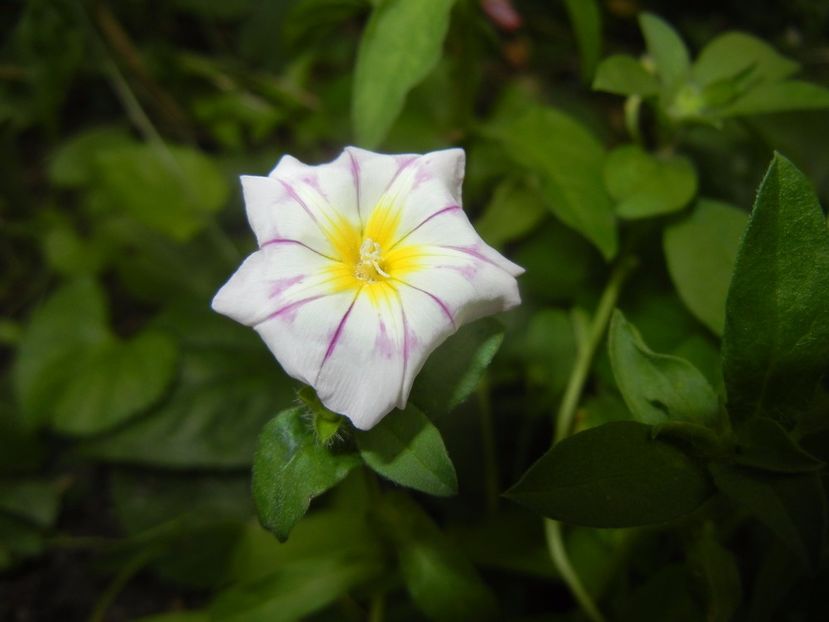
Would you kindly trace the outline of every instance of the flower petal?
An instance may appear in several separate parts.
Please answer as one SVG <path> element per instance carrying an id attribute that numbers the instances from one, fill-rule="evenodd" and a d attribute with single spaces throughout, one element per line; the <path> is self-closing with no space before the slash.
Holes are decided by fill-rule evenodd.
<path id="1" fill-rule="evenodd" d="M 332 294 L 331 279 L 328 269 L 333 263 L 298 242 L 287 242 L 270 244 L 249 256 L 215 296 L 212 302 L 212 309 L 241 323 L 252 326 L 264 321 L 271 315 L 304 299 L 326 296 Z"/>
<path id="2" fill-rule="evenodd" d="M 369 429 L 400 402 L 407 352 L 406 319 L 399 298 L 391 287 L 382 286 L 389 291 L 373 297 L 363 288 L 345 313 L 341 314 L 337 330 L 330 333 L 330 339 L 324 349 L 325 354 L 313 383 L 323 404 L 330 409 L 348 417 L 358 429 Z"/>
<path id="3" fill-rule="evenodd" d="M 260 246 L 273 239 L 292 239 L 301 242 L 323 254 L 336 257 L 343 250 L 338 247 L 338 240 L 346 238 L 361 227 L 357 206 L 357 189 L 349 155 L 343 152 L 335 161 L 316 166 L 306 165 L 289 156 L 284 156 L 268 177 L 242 176 L 242 183 L 248 218 Z"/>

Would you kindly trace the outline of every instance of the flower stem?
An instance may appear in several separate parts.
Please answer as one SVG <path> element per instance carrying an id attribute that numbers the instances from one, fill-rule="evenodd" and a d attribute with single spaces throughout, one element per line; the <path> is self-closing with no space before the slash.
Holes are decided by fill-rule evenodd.
<path id="1" fill-rule="evenodd" d="M 557 443 L 571 433 L 576 412 L 596 351 L 602 340 L 612 312 L 615 307 L 623 282 L 636 263 L 632 257 L 624 257 L 617 263 L 603 292 L 583 342 L 579 344 L 576 360 L 557 414 L 555 434 L 553 443 Z"/>
<path id="2" fill-rule="evenodd" d="M 579 402 L 596 352 L 603 339 L 610 318 L 619 296 L 624 281 L 637 262 L 631 257 L 625 256 L 617 262 L 609 278 L 592 319 L 585 330 L 577 330 L 578 344 L 577 357 L 558 411 L 553 445 L 567 437 L 572 431 Z M 551 559 L 579 605 L 590 620 L 594 622 L 604 622 L 603 616 L 582 583 L 575 569 L 571 563 L 564 543 L 561 524 L 556 520 L 545 519 L 545 532 Z"/>

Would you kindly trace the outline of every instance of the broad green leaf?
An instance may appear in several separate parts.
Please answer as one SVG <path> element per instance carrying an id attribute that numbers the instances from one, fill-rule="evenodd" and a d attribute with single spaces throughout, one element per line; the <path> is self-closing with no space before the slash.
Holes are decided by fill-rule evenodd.
<path id="1" fill-rule="evenodd" d="M 37 425 L 48 421 L 59 432 L 75 435 L 95 434 L 112 428 L 144 410 L 158 400 L 174 378 L 177 352 L 169 338 L 154 331 L 145 331 L 126 341 L 116 338 L 108 328 L 103 293 L 93 281 L 81 280 L 61 288 L 34 313 L 22 341 L 15 370 L 17 390 L 24 416 L 30 424 Z"/>
<path id="2" fill-rule="evenodd" d="M 697 175 L 690 161 L 682 156 L 659 157 L 651 155 L 637 145 L 626 145 L 616 149 L 610 153 L 605 163 L 603 175 L 608 192 L 617 201 L 616 212 L 620 217 L 628 219 L 645 218 L 679 210 L 692 200 L 697 191 Z"/>
<path id="3" fill-rule="evenodd" d="M 737 452 L 735 460 L 738 464 L 765 470 L 787 473 L 796 473 L 816 471 L 826 465 L 822 462 L 802 449 L 780 425 L 771 419 L 764 417 L 757 417 L 745 421 L 737 430 Z"/>
<path id="4" fill-rule="evenodd" d="M 819 474 L 774 474 L 735 466 L 712 464 L 710 467 L 716 486 L 742 510 L 748 512 L 765 525 L 781 540 L 806 568 L 815 569 L 819 562 L 825 541 L 826 523 L 826 500 Z"/>
<path id="5" fill-rule="evenodd" d="M 176 146 L 166 147 L 153 144 L 136 144 L 107 149 L 100 152 L 97 161 L 95 183 L 102 200 L 115 210 L 122 210 L 141 222 L 181 242 L 189 239 L 205 226 L 210 215 L 223 207 L 231 190 L 222 171 L 204 154 L 191 148 Z"/>
<path id="6" fill-rule="evenodd" d="M 296 408 L 282 412 L 266 425 L 261 434 L 254 461 L 252 488 L 261 523 L 282 541 L 286 540 L 292 528 L 306 512 L 313 498 L 323 493 L 338 483 L 360 462 L 356 454 L 348 453 L 338 453 L 320 444 L 302 409 Z"/>
<path id="7" fill-rule="evenodd" d="M 671 90 L 686 78 L 690 68 L 690 62 L 688 50 L 681 38 L 673 28 L 664 20 L 650 13 L 641 13 L 639 17 L 639 23 L 646 42 L 648 52 L 653 60 L 657 73 L 663 83 Z"/>
<path id="8" fill-rule="evenodd" d="M 699 538 L 693 543 L 689 553 L 689 560 L 693 568 L 697 570 L 696 574 L 701 580 L 707 603 L 707 620 L 711 622 L 730 622 L 742 600 L 742 590 L 740 574 L 735 556 L 718 542 L 713 524 L 706 523 Z"/>
<path id="9" fill-rule="evenodd" d="M 522 237 L 534 230 L 548 213 L 538 193 L 513 180 L 508 180 L 503 182 L 498 186 L 483 213 L 475 222 L 475 228 L 481 236 L 488 244 L 499 247 L 506 243 Z"/>
<path id="10" fill-rule="evenodd" d="M 704 471 L 684 453 L 673 445 L 653 438 L 651 426 L 632 421 L 620 421 L 605 424 L 576 434 L 561 441 L 539 459 L 505 495 L 511 499 L 553 519 L 580 525 L 598 527 L 630 527 L 665 522 L 685 515 L 695 510 L 710 496 L 711 487 Z"/>
<path id="11" fill-rule="evenodd" d="M 592 86 L 594 90 L 608 92 L 623 95 L 637 95 L 645 97 L 657 94 L 660 87 L 657 78 L 646 70 L 638 60 L 628 55 L 613 55 L 603 60 L 599 66 Z"/>
<path id="12" fill-rule="evenodd" d="M 209 608 L 210 620 L 221 620 L 225 622 L 292 622 L 305 619 L 310 615 L 324 608 L 357 586 L 379 578 L 384 569 L 382 561 L 377 558 L 348 555 L 331 555 L 326 557 L 295 564 L 253 581 L 238 583 L 219 593 Z"/>
<path id="13" fill-rule="evenodd" d="M 274 572 L 313 560 L 321 560 L 331 556 L 342 557 L 374 556 L 380 558 L 384 553 L 375 528 L 366 518 L 365 513 L 353 511 L 350 507 L 338 508 L 327 508 L 309 515 L 297 524 L 286 542 L 280 542 L 256 522 L 248 523 L 227 567 L 227 580 L 235 582 L 250 582 L 268 576 Z"/>
<path id="14" fill-rule="evenodd" d="M 226 581 L 226 568 L 246 525 L 253 515 L 249 479 L 246 475 L 158 474 L 134 471 L 116 471 L 111 478 L 111 496 L 118 521 L 128 537 L 120 542 L 111 553 L 114 563 L 129 564 L 137 557 L 147 556 L 152 569 L 165 580 L 184 586 L 200 588 L 213 587 Z"/>
<path id="15" fill-rule="evenodd" d="M 703 199 L 686 218 L 666 228 L 663 235 L 663 245 L 671 278 L 683 302 L 692 313 L 717 335 L 722 335 L 725 319 L 726 298 L 734 267 L 740 238 L 745 230 L 748 217 L 746 213 L 725 203 Z"/>
<path id="16" fill-rule="evenodd" d="M 62 488 L 57 482 L 46 481 L 41 479 L 16 479 L 9 481 L 0 480 L 0 512 L 5 512 L 26 520 L 40 527 L 49 527 L 53 525 L 58 513 Z"/>
<path id="17" fill-rule="evenodd" d="M 72 435 L 90 435 L 111 429 L 156 402 L 173 380 L 178 353 L 174 343 L 162 333 L 146 331 L 126 342 L 113 340 L 96 349 L 90 356 L 80 360 L 69 384 L 55 403 L 52 418 L 52 426 L 60 432 Z"/>
<path id="18" fill-rule="evenodd" d="M 109 149 L 126 146 L 135 142 L 124 128 L 103 126 L 91 129 L 78 133 L 62 144 L 52 155 L 49 162 L 48 171 L 50 181 L 57 186 L 78 187 L 93 183 L 99 154 Z"/>
<path id="19" fill-rule="evenodd" d="M 616 310 L 611 321 L 608 337 L 608 348 L 614 375 L 623 397 L 635 420 L 652 425 L 673 421 L 678 421 L 715 426 L 718 420 L 719 406 L 717 396 L 703 375 L 687 360 L 674 356 L 655 353 L 645 343 L 636 328 L 626 320 L 620 311 Z"/>
<path id="20" fill-rule="evenodd" d="M 183 349 L 179 380 L 170 396 L 147 415 L 107 436 L 85 443 L 80 450 L 85 455 L 106 461 L 178 468 L 245 468 L 251 464 L 257 439 L 262 427 L 273 417 L 273 411 L 289 406 L 295 398 L 293 386 L 253 332 L 213 313 L 205 306 L 193 307 L 185 305 L 171 310 L 156 323 L 156 328 L 181 336 Z"/>
<path id="21" fill-rule="evenodd" d="M 738 254 L 734 274 L 728 295 L 723 346 L 723 366 L 730 415 L 736 422 L 762 414 L 776 420 L 786 427 L 791 427 L 811 402 L 817 381 L 829 368 L 829 253 L 829 233 L 824 215 L 808 180 L 789 160 L 777 153 L 760 187 L 752 214 Z"/>
<path id="22" fill-rule="evenodd" d="M 578 45 L 580 54 L 582 79 L 588 84 L 593 77 L 601 53 L 602 39 L 602 22 L 600 9 L 597 0 L 565 0 L 565 5 Z"/>
<path id="23" fill-rule="evenodd" d="M 80 280 L 61 288 L 33 313 L 21 340 L 13 373 L 13 381 L 24 422 L 32 426 L 46 423 L 52 414 L 56 395 L 70 383 L 79 357 L 99 346 L 110 338 L 106 326 L 106 311 L 103 293 L 92 280 Z"/>
<path id="24" fill-rule="evenodd" d="M 444 39 L 448 30 L 450 14 L 455 0 L 421 0 L 417 2 L 402 0 L 388 0 L 375 8 L 364 30 L 358 51 L 354 75 L 352 105 L 352 119 L 356 140 L 362 147 L 373 148 L 382 142 L 401 110 L 408 92 L 432 71 L 440 59 Z"/>
<path id="25" fill-rule="evenodd" d="M 718 81 L 733 78 L 744 71 L 749 71 L 749 79 L 754 82 L 774 82 L 788 77 L 797 72 L 799 68 L 798 64 L 781 55 L 763 40 L 743 32 L 727 32 L 715 38 L 702 49 L 693 66 L 692 74 L 695 81 L 702 85 L 708 85 Z"/>
<path id="26" fill-rule="evenodd" d="M 491 318 L 477 321 L 462 327 L 431 355 L 415 380 L 409 400 L 433 419 L 449 412 L 466 400 L 476 389 L 483 375 L 502 343 L 504 331 L 503 326 L 497 321 Z"/>
<path id="27" fill-rule="evenodd" d="M 616 254 L 618 245 L 616 227 L 611 200 L 601 185 L 596 182 L 601 176 L 605 158 L 604 149 L 597 139 L 582 125 L 565 114 L 553 108 L 534 106 L 520 114 L 499 120 L 487 129 L 487 135 L 499 141 L 510 158 L 539 176 L 542 194 L 549 209 L 565 224 L 579 232 L 594 244 L 607 260 Z"/>
<path id="28" fill-rule="evenodd" d="M 355 431 L 355 439 L 363 460 L 377 473 L 401 485 L 438 496 L 449 496 L 457 493 L 457 480 L 455 470 L 439 431 L 422 412 L 411 404 L 404 410 L 394 410 L 368 431 Z"/>
<path id="29" fill-rule="evenodd" d="M 829 89 L 818 85 L 802 81 L 790 80 L 786 81 L 760 84 L 717 112 L 721 116 L 733 116 L 771 113 L 796 110 L 824 109 L 829 107 Z"/>
<path id="30" fill-rule="evenodd" d="M 487 620 L 498 619 L 498 604 L 489 588 L 481 579 L 475 569 L 454 542 L 444 535 L 432 521 L 414 501 L 401 494 L 385 495 L 383 504 L 380 508 L 381 517 L 396 547 L 401 573 L 407 589 L 418 608 L 431 620 L 453 622 L 457 620 Z"/>

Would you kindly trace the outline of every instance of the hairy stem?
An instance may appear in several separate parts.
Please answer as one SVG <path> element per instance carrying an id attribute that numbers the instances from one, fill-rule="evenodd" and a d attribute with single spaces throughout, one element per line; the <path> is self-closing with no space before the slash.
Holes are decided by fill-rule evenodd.
<path id="1" fill-rule="evenodd" d="M 629 257 L 623 257 L 617 263 L 606 285 L 594 314 L 588 326 L 576 326 L 578 347 L 576 360 L 557 414 L 554 444 L 567 437 L 572 431 L 576 413 L 592 364 L 596 352 L 603 339 L 608 323 L 619 296 L 623 282 L 635 265 L 635 260 Z M 579 605 L 590 620 L 594 622 L 604 622 L 603 616 L 582 583 L 568 556 L 563 538 L 562 527 L 558 521 L 545 519 L 545 532 L 551 559 Z M 579 321 L 579 316 L 574 316 L 575 321 Z"/>

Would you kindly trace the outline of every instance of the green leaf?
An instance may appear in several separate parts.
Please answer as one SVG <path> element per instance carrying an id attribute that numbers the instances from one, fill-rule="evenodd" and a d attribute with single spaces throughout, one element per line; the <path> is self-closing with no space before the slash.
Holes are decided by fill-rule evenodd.
<path id="1" fill-rule="evenodd" d="M 602 22 L 600 9 L 597 0 L 565 0 L 565 7 L 568 13 L 578 44 L 581 60 L 581 73 L 584 80 L 589 83 L 593 76 L 601 53 L 602 37 Z"/>
<path id="2" fill-rule="evenodd" d="M 626 320 L 620 311 L 616 309 L 611 321 L 608 338 L 608 346 L 613 372 L 622 395 L 635 420 L 652 425 L 673 421 L 680 421 L 713 426 L 717 423 L 719 412 L 719 403 L 716 395 L 704 376 L 688 361 L 679 357 L 655 353 L 646 345 L 636 328 Z"/>
<path id="3" fill-rule="evenodd" d="M 686 515 L 700 506 L 710 495 L 711 487 L 703 470 L 675 446 L 653 438 L 651 426 L 631 421 L 609 422 L 576 434 L 563 440 L 541 457 L 506 494 L 509 498 L 550 518 L 580 525 L 598 527 L 631 527 L 664 522 Z"/>
<path id="4" fill-rule="evenodd" d="M 715 38 L 702 49 L 693 66 L 692 75 L 695 81 L 704 86 L 723 80 L 734 78 L 745 71 L 749 71 L 749 79 L 753 82 L 775 82 L 786 78 L 797 72 L 799 68 L 797 63 L 781 55 L 763 40 L 743 32 L 726 32 Z"/>
<path id="5" fill-rule="evenodd" d="M 76 435 L 96 434 L 112 428 L 144 410 L 159 399 L 174 378 L 177 351 L 168 338 L 154 331 L 145 331 L 128 341 L 122 341 L 112 334 L 107 324 L 104 295 L 92 280 L 79 280 L 60 289 L 34 313 L 22 340 L 14 372 L 17 392 L 24 416 L 29 424 L 38 425 L 47 421 L 60 432 Z"/>
<path id="6" fill-rule="evenodd" d="M 221 620 L 227 622 L 293 622 L 304 619 L 315 612 L 323 609 L 355 587 L 373 580 L 377 580 L 384 568 L 382 562 L 376 558 L 355 557 L 351 555 L 330 556 L 292 565 L 257 580 L 236 584 L 221 592 L 209 607 L 210 620 Z"/>
<path id="7" fill-rule="evenodd" d="M 651 155 L 637 145 L 626 145 L 616 149 L 609 154 L 604 167 L 604 180 L 609 193 L 617 201 L 616 212 L 620 217 L 629 219 L 646 218 L 679 210 L 692 200 L 697 191 L 697 176 L 692 164 L 688 159 L 682 156 L 659 157 Z"/>
<path id="8" fill-rule="evenodd" d="M 355 431 L 355 438 L 363 460 L 377 473 L 401 485 L 438 496 L 449 496 L 457 493 L 457 479 L 454 467 L 438 430 L 423 413 L 410 404 L 405 410 L 394 410 L 369 431 Z"/>
<path id="9" fill-rule="evenodd" d="M 104 126 L 91 129 L 81 132 L 73 136 L 61 145 L 51 156 L 48 167 L 48 173 L 50 181 L 57 186 L 78 187 L 94 183 L 97 160 L 101 152 L 131 144 L 133 140 L 125 129 L 118 127 L 110 127 Z"/>
<path id="10" fill-rule="evenodd" d="M 824 463 L 800 448 L 786 431 L 777 422 L 765 417 L 757 417 L 745 421 L 737 430 L 737 454 L 734 460 L 739 464 L 765 470 L 787 473 L 797 473 L 815 471 L 823 467 Z"/>
<path id="11" fill-rule="evenodd" d="M 657 94 L 660 88 L 657 78 L 646 70 L 644 66 L 636 59 L 628 55 L 613 55 L 603 60 L 599 66 L 592 86 L 594 90 L 624 95 L 637 95 L 645 97 Z"/>
<path id="12" fill-rule="evenodd" d="M 687 77 L 690 67 L 689 53 L 682 39 L 670 25 L 659 17 L 650 13 L 644 12 L 639 15 L 639 24 L 645 39 L 648 51 L 655 65 L 656 71 L 662 82 L 671 90 Z"/>
<path id="13" fill-rule="evenodd" d="M 819 474 L 814 473 L 793 475 L 764 473 L 756 470 L 713 463 L 710 467 L 716 486 L 742 510 L 750 513 L 769 528 L 788 548 L 806 568 L 813 569 L 817 568 L 825 541 L 826 523 L 826 500 Z"/>
<path id="14" fill-rule="evenodd" d="M 601 185 L 595 182 L 601 176 L 605 158 L 604 149 L 597 139 L 582 125 L 560 111 L 548 107 L 534 106 L 522 113 L 498 120 L 487 129 L 487 135 L 499 141 L 510 158 L 540 176 L 541 192 L 549 209 L 565 224 L 582 234 L 598 248 L 607 260 L 616 254 L 618 245 L 616 227 L 611 200 Z"/>
<path id="15" fill-rule="evenodd" d="M 251 464 L 257 438 L 262 428 L 273 416 L 273 412 L 291 404 L 295 397 L 292 383 L 280 369 L 253 331 L 229 321 L 213 313 L 204 305 L 173 308 L 155 324 L 157 328 L 182 337 L 184 343 L 179 381 L 170 396 L 149 414 L 107 436 L 85 443 L 79 450 L 84 455 L 106 461 L 178 468 L 245 468 Z"/>
<path id="16" fill-rule="evenodd" d="M 450 14 L 455 0 L 421 0 L 417 2 L 402 0 L 388 0 L 375 8 L 363 33 L 358 51 L 354 75 L 352 106 L 352 118 L 356 140 L 362 147 L 373 148 L 381 143 L 402 109 L 407 93 L 435 68 L 441 56 L 443 42 L 448 30 Z"/>
<path id="17" fill-rule="evenodd" d="M 307 516 L 295 526 L 288 541 L 280 542 L 258 524 L 253 522 L 248 523 L 228 565 L 227 579 L 236 582 L 248 583 L 295 565 L 331 557 L 382 557 L 385 552 L 374 525 L 367 520 L 365 513 L 356 511 L 350 507 L 346 506 L 342 508 L 327 508 Z"/>
<path id="18" fill-rule="evenodd" d="M 341 481 L 360 461 L 354 453 L 337 453 L 319 444 L 310 423 L 305 418 L 303 409 L 295 408 L 282 412 L 266 425 L 261 434 L 254 462 L 252 488 L 261 523 L 282 541 L 286 540 L 291 530 L 307 511 L 312 499 L 328 490 Z"/>
<path id="19" fill-rule="evenodd" d="M 810 404 L 818 380 L 829 368 L 829 288 L 829 232 L 824 214 L 807 179 L 789 160 L 777 153 L 760 187 L 752 214 L 738 254 L 734 274 L 728 295 L 723 348 L 723 366 L 730 415 L 737 421 L 761 415 L 775 419 L 787 428 L 792 426 Z"/>
<path id="20" fill-rule="evenodd" d="M 62 488 L 58 483 L 37 479 L 19 479 L 10 481 L 0 481 L 0 512 L 5 512 L 26 520 L 40 527 L 49 527 L 53 525 L 58 513 Z"/>
<path id="21" fill-rule="evenodd" d="M 818 85 L 802 81 L 789 80 L 787 81 L 761 84 L 755 87 L 723 108 L 717 111 L 718 115 L 726 117 L 743 115 L 764 114 L 787 111 L 821 109 L 829 108 L 829 89 Z"/>
<path id="22" fill-rule="evenodd" d="M 436 418 L 451 411 L 466 400 L 475 391 L 488 367 L 503 341 L 504 328 L 497 320 L 487 318 L 463 326 L 431 355 L 415 380 L 410 396 L 410 401 L 432 418 Z"/>
<path id="23" fill-rule="evenodd" d="M 181 242 L 189 239 L 206 225 L 209 215 L 223 207 L 230 193 L 230 188 L 222 172 L 207 156 L 191 148 L 175 146 L 165 147 L 153 144 L 136 144 L 107 149 L 98 154 L 96 170 L 96 187 L 102 197 L 112 208 L 122 210 L 141 222 Z"/>
<path id="24" fill-rule="evenodd" d="M 483 582 L 473 566 L 458 548 L 454 541 L 445 536 L 419 506 L 406 496 L 399 494 L 385 495 L 380 511 L 383 524 L 388 530 L 397 549 L 400 570 L 408 591 L 418 608 L 431 620 L 453 622 L 459 620 L 489 620 L 498 618 L 498 604 L 488 586 Z"/>
<path id="25" fill-rule="evenodd" d="M 253 516 L 249 480 L 246 475 L 161 474 L 136 471 L 115 471 L 110 480 L 110 494 L 118 521 L 128 537 L 118 543 L 110 554 L 114 562 L 128 565 L 141 556 L 148 558 L 152 569 L 165 580 L 184 586 L 200 588 L 214 587 L 226 581 L 226 569 L 246 524 Z"/>
<path id="26" fill-rule="evenodd" d="M 739 242 L 747 224 L 748 214 L 726 203 L 703 199 L 686 218 L 666 228 L 663 235 L 663 245 L 670 274 L 679 295 L 686 307 L 702 322 L 717 335 L 722 335 L 725 321 L 726 297 L 734 268 Z M 704 252 L 701 251 L 704 240 Z"/>
<path id="27" fill-rule="evenodd" d="M 90 435 L 111 429 L 156 402 L 173 380 L 178 354 L 175 344 L 162 333 L 145 331 L 129 341 L 123 343 L 114 340 L 102 345 L 87 358 L 80 361 L 71 381 L 55 404 L 51 425 L 60 432 L 71 435 Z"/>
<path id="28" fill-rule="evenodd" d="M 711 622 L 730 622 L 742 601 L 742 589 L 740 575 L 735 556 L 718 542 L 713 524 L 706 523 L 700 536 L 693 544 L 689 556 L 690 564 L 697 569 L 696 575 L 701 578 L 707 604 L 707 620 Z"/>
<path id="29" fill-rule="evenodd" d="M 537 192 L 531 190 L 524 185 L 513 180 L 508 180 L 499 184 L 482 214 L 475 222 L 475 228 L 484 240 L 492 246 L 499 247 L 506 243 L 522 237 L 534 230 L 548 212 Z"/>
<path id="30" fill-rule="evenodd" d="M 41 530 L 28 522 L 17 518 L 0 514 L 0 571 L 12 566 L 20 560 L 40 554 L 45 548 L 45 543 Z"/>

